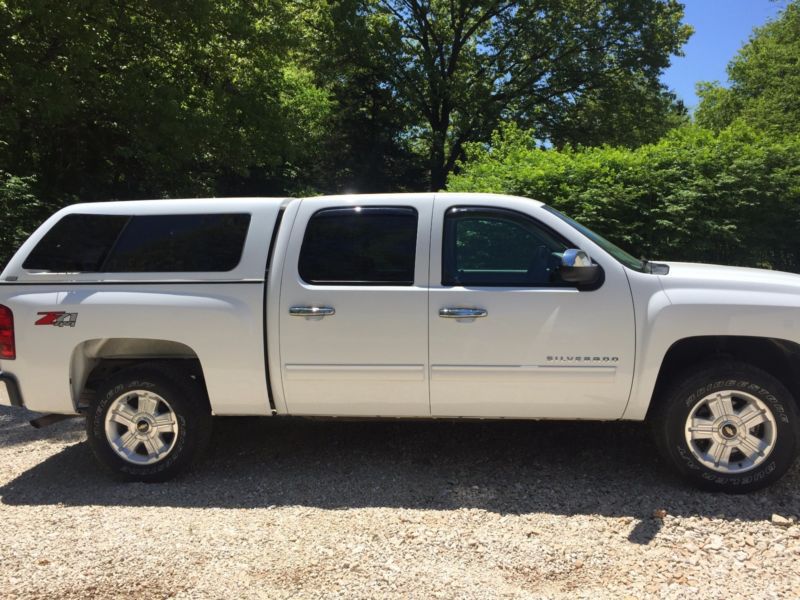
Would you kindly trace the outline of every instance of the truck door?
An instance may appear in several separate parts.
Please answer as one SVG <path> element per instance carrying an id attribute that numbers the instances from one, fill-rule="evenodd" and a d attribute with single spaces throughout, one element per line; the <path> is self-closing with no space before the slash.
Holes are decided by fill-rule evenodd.
<path id="1" fill-rule="evenodd" d="M 604 271 L 604 281 L 593 289 L 580 289 L 557 280 L 560 252 L 587 242 L 579 234 L 569 238 L 569 226 L 543 223 L 549 215 L 538 204 L 523 199 L 483 200 L 474 196 L 457 197 L 444 195 L 436 197 L 432 229 L 430 310 L 431 407 L 433 416 L 450 416 L 591 419 L 616 419 L 622 415 L 629 395 L 634 364 L 635 332 L 631 291 L 623 267 L 607 255 L 592 256 Z"/>
<path id="2" fill-rule="evenodd" d="M 329 200 L 303 199 L 293 224 L 283 272 L 280 299 L 280 355 L 284 394 L 289 414 L 360 416 L 426 416 L 430 414 L 428 378 L 428 256 L 433 194 L 414 196 L 360 196 L 334 203 Z"/>

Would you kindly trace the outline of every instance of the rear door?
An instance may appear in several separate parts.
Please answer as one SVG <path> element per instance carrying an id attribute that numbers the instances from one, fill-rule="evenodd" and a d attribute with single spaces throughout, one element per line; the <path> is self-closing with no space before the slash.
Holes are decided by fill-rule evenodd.
<path id="1" fill-rule="evenodd" d="M 284 392 L 288 413 L 302 415 L 382 416 L 426 416 L 430 414 L 428 380 L 428 253 L 433 194 L 416 196 L 346 197 L 337 202 L 330 199 L 303 199 L 293 225 L 282 277 L 280 304 L 280 355 Z"/>

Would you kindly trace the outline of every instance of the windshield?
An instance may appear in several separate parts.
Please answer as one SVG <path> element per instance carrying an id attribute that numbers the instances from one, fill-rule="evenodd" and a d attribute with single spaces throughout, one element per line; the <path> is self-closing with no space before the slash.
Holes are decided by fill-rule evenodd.
<path id="1" fill-rule="evenodd" d="M 558 217 L 590 239 L 610 254 L 617 260 L 625 266 L 633 270 L 645 273 L 647 266 L 646 262 L 638 259 L 630 254 L 591 230 L 553 208 L 546 205 L 543 208 Z"/>

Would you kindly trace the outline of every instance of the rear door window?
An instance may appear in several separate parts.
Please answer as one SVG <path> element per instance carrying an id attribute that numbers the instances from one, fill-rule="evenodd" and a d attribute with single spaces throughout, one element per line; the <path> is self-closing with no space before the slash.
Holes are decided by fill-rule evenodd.
<path id="1" fill-rule="evenodd" d="M 320 210 L 311 217 L 307 226 L 298 264 L 300 277 L 308 283 L 319 285 L 413 285 L 418 221 L 418 215 L 415 209 L 408 207 L 346 207 Z"/>

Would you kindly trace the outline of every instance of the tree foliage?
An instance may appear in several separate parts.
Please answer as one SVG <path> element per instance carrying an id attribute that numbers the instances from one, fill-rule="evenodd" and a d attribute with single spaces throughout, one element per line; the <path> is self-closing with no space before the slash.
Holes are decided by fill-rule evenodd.
<path id="1" fill-rule="evenodd" d="M 0 270 L 17 247 L 28 237 L 40 220 L 45 217 L 42 204 L 36 196 L 33 190 L 35 182 L 33 178 L 22 178 L 0 171 L 0 213 L 2 217 L 0 233 Z"/>
<path id="2" fill-rule="evenodd" d="M 324 191 L 386 191 L 441 187 L 466 141 L 487 139 L 501 118 L 537 124 L 552 142 L 641 144 L 673 126 L 681 107 L 658 84 L 658 74 L 688 35 L 677 0 L 296 0 L 199 0 L 187 4 L 151 0 L 1 0 L 0 9 L 0 170 L 18 177 L 33 177 L 33 191 L 51 210 L 71 201 L 195 195 L 275 195 Z"/>
<path id="3" fill-rule="evenodd" d="M 0 100 L 0 139 L 6 144 L 0 153 L 0 168 L 17 175 L 36 175 L 39 192 L 44 198 L 78 197 L 84 200 L 200 194 L 237 189 L 233 181 L 278 173 L 289 165 L 301 164 L 316 146 L 331 106 L 325 92 L 315 86 L 314 76 L 290 60 L 295 31 L 284 3 L 267 0 L 198 0 L 187 4 L 146 0 L 88 2 L 84 0 L 11 0 L 0 5 Z"/>
<path id="4" fill-rule="evenodd" d="M 448 190 L 508 193 L 539 199 L 563 211 L 636 254 L 650 258 L 699 261 L 800 270 L 800 241 L 795 234 L 800 223 L 800 135 L 780 139 L 764 135 L 750 126 L 741 123 L 717 134 L 692 124 L 672 131 L 658 142 L 635 149 L 601 147 L 576 150 L 568 147 L 560 151 L 537 148 L 530 133 L 509 125 L 495 135 L 490 148 L 480 144 L 469 145 L 462 172 L 450 178 Z"/>
<path id="5" fill-rule="evenodd" d="M 701 83 L 698 88 L 701 102 L 696 112 L 696 119 L 698 123 L 715 131 L 720 131 L 739 119 L 773 135 L 800 134 L 800 3 L 793 1 L 787 5 L 779 18 L 756 30 L 751 38 L 729 65 L 728 73 L 731 84 L 728 89 L 716 83 Z"/>
<path id="6" fill-rule="evenodd" d="M 298 43 L 298 60 L 316 74 L 316 81 L 329 91 L 335 107 L 327 123 L 328 129 L 315 169 L 306 172 L 308 184 L 318 190 L 356 192 L 412 191 L 421 187 L 426 180 L 423 158 L 408 133 L 416 126 L 416 117 L 408 105 L 398 99 L 396 90 L 389 85 L 394 60 L 380 47 L 378 31 L 383 25 L 369 19 L 363 9 L 363 0 L 302 0 L 294 4 L 294 18 L 303 25 L 299 28 L 304 37 Z"/>
<path id="7" fill-rule="evenodd" d="M 538 136 L 555 144 L 609 141 L 634 145 L 655 139 L 665 127 L 649 128 L 665 116 L 682 112 L 658 81 L 662 71 L 668 64 L 670 54 L 678 53 L 692 30 L 681 22 L 684 8 L 675 0 L 524 0 L 365 0 L 364 9 L 379 36 L 382 52 L 393 60 L 387 83 L 401 101 L 419 114 L 418 132 L 427 152 L 431 189 L 441 189 L 466 143 L 487 138 L 502 119 L 537 127 Z M 611 113 L 616 117 L 610 125 L 602 120 Z"/>

